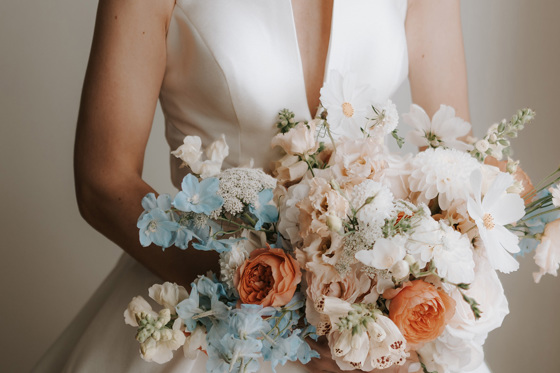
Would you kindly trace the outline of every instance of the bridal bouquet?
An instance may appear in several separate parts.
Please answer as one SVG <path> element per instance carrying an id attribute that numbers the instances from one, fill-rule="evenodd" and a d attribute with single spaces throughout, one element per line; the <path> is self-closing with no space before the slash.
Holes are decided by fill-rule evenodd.
<path id="1" fill-rule="evenodd" d="M 560 168 L 535 187 L 511 156 L 510 140 L 534 118 L 534 112 L 527 108 L 490 127 L 482 139 L 469 138 L 470 124 L 456 117 L 452 107 L 442 106 L 432 119 L 416 104 L 403 118 L 411 128 L 406 140 L 426 150 L 415 155 L 390 153 L 385 143 L 390 135 L 400 146 L 404 140 L 396 132 L 399 116 L 393 102 L 371 102 L 372 92 L 351 76 L 333 72 L 321 92 L 322 112 L 312 122 L 298 121 L 290 110 L 281 110 L 272 147 L 280 147 L 285 155 L 274 163 L 272 177 L 257 169 L 240 167 L 221 171 L 221 165 L 228 152 L 224 138 L 208 146 L 204 161 L 200 138 L 187 136 L 182 146 L 173 153 L 193 172 L 184 178 L 181 191 L 174 197 L 147 195 L 142 202 L 145 210 L 138 222 L 141 244 L 219 251 L 221 273 L 201 275 L 191 286 L 190 295 L 183 287 L 169 283 L 150 287 L 149 296 L 164 308 L 157 314 L 142 297 L 135 297 L 125 312 L 125 322 L 138 328 L 137 338 L 143 359 L 163 363 L 172 358 L 172 351 L 183 347 L 185 356 L 192 359 L 202 350 L 208 354 L 208 372 L 256 372 L 261 360 L 270 361 L 273 371 L 278 364 L 298 360 L 304 364 L 317 355 L 305 339 L 326 336 L 332 357 L 342 370 L 360 369 L 366 371 L 407 364 L 409 372 L 456 373 L 476 369 L 483 361 L 482 347 L 489 332 L 499 327 L 510 310 L 496 271 L 508 273 L 520 267 L 516 257 L 535 251 L 536 283 L 546 273 L 556 275 L 560 264 Z"/>

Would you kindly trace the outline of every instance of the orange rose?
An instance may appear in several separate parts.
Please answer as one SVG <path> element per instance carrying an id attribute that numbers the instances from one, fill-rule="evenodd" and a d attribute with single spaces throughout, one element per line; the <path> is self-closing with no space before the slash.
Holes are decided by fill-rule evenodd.
<path id="1" fill-rule="evenodd" d="M 264 307 L 271 306 L 276 307 L 286 305 L 292 298 L 301 279 L 301 272 L 297 261 L 281 249 L 274 249 L 269 247 L 261 249 L 254 250 L 251 255 L 238 269 L 234 280 L 234 284 L 239 292 L 241 302 L 247 304 L 259 304 Z"/>
<path id="2" fill-rule="evenodd" d="M 390 304 L 389 311 L 389 317 L 397 326 L 409 344 L 415 345 L 433 340 L 439 336 L 443 331 L 446 325 L 455 313 L 455 301 L 445 293 L 437 288 L 433 285 L 422 280 L 413 280 L 415 281 L 405 283 L 396 296 L 394 290 L 385 293 L 384 297 L 388 299 L 393 298 Z"/>

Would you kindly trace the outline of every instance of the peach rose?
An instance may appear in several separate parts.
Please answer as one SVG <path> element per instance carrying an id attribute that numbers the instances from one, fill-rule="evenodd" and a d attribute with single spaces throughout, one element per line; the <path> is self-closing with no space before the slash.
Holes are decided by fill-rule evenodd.
<path id="1" fill-rule="evenodd" d="M 439 336 L 443 331 L 446 325 L 453 316 L 455 312 L 455 301 L 445 293 L 437 288 L 433 285 L 422 280 L 413 280 L 415 281 L 405 283 L 403 288 L 385 292 L 383 296 L 387 299 L 392 299 L 389 308 L 389 317 L 397 326 L 407 341 L 411 345 L 416 345 L 433 340 Z"/>
<path id="2" fill-rule="evenodd" d="M 264 307 L 271 306 L 276 307 L 286 305 L 292 298 L 301 279 L 302 275 L 297 261 L 281 249 L 271 248 L 271 247 L 254 250 L 249 257 L 238 269 L 234 280 L 234 284 L 238 290 L 241 302 L 247 304 L 258 304 Z"/>

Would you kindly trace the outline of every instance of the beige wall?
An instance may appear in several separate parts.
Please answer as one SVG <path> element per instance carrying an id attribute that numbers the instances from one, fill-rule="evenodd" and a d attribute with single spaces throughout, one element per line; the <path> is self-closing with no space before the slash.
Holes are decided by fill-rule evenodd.
<path id="1" fill-rule="evenodd" d="M 0 128 L 1 190 L 3 212 L 0 217 L 2 258 L 0 277 L 2 288 L 0 327 L 2 334 L 0 341 L 0 372 L 26 372 L 82 306 L 116 261 L 120 250 L 82 221 L 75 205 L 72 181 L 72 145 L 80 91 L 88 55 L 97 2 L 72 0 L 26 1 L 0 1 Z M 518 108 L 531 105 L 538 113 L 535 126 L 527 129 L 516 143 L 516 154 L 532 177 L 538 178 L 560 163 L 560 128 L 555 116 L 560 96 L 560 42 L 560 25 L 555 18 L 560 12 L 560 3 L 556 1 L 504 0 L 465 0 L 462 5 L 469 75 L 471 112 L 476 133 L 481 134 L 486 125 L 509 116 Z M 557 316 L 560 312 L 560 279 L 547 277 L 537 286 L 532 283 L 531 273 L 535 267 L 530 258 L 525 258 L 520 272 L 502 277 L 510 302 L 511 312 L 502 328 L 490 336 L 486 347 L 488 360 L 495 373 L 516 372 L 556 372 L 560 363 L 560 323 Z M 159 190 L 171 192 L 161 112 L 158 107 L 146 156 L 145 178 Z M 404 86 L 397 98 L 401 112 L 407 109 L 409 96 Z"/>

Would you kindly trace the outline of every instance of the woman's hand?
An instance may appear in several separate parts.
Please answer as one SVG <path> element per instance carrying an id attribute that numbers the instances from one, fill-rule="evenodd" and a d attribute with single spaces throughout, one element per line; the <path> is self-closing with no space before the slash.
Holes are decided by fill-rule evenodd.
<path id="1" fill-rule="evenodd" d="M 360 370 L 342 371 L 331 357 L 331 352 L 325 337 L 320 337 L 317 342 L 310 339 L 307 340 L 311 348 L 317 351 L 321 357 L 313 359 L 304 367 L 311 373 L 329 373 L 352 372 L 356 373 L 360 372 L 363 373 L 364 371 Z M 392 366 L 386 369 L 381 370 L 377 369 L 370 371 L 372 373 L 409 373 L 409 366 L 415 362 L 411 360 L 400 366 Z M 411 373 L 420 373 L 422 369 L 410 372 Z"/>

